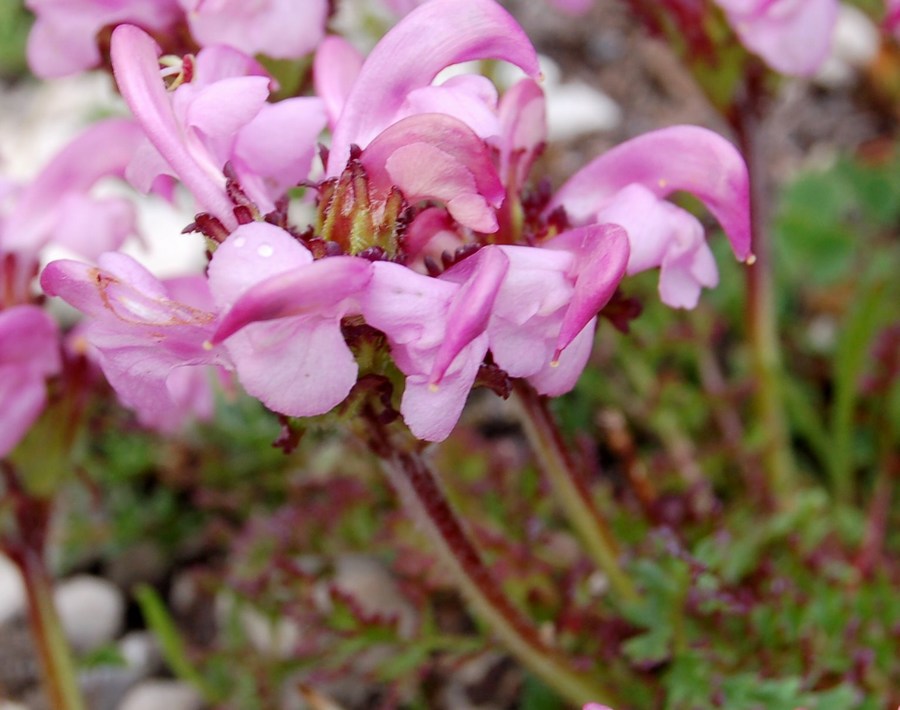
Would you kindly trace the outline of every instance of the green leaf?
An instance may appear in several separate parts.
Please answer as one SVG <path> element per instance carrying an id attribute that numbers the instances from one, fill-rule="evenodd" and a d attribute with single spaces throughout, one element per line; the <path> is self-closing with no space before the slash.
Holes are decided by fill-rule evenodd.
<path id="1" fill-rule="evenodd" d="M 154 589 L 146 585 L 139 585 L 134 593 L 148 627 L 155 635 L 159 643 L 163 657 L 175 675 L 196 687 L 210 703 L 220 701 L 217 693 L 190 661 L 185 644 L 177 627 L 163 601 Z"/>
<path id="2" fill-rule="evenodd" d="M 847 501 L 851 491 L 850 487 L 853 464 L 853 416 L 858 394 L 858 381 L 864 367 L 870 343 L 881 321 L 886 284 L 878 280 L 861 288 L 854 306 L 847 318 L 845 328 L 840 338 L 834 363 L 835 398 L 831 420 L 831 434 L 832 442 L 828 459 L 831 482 L 840 499 Z"/>
<path id="3" fill-rule="evenodd" d="M 564 710 L 565 706 L 560 698 L 550 689 L 539 680 L 532 675 L 528 675 L 525 680 L 524 687 L 522 693 L 520 706 L 521 710 Z"/>

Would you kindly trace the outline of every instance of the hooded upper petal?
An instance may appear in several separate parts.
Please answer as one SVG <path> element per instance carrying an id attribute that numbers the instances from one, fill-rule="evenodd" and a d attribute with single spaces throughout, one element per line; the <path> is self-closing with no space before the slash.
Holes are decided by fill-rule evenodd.
<path id="1" fill-rule="evenodd" d="M 450 65 L 476 59 L 497 59 L 511 62 L 533 77 L 539 74 L 535 50 L 517 22 L 495 0 L 431 0 L 411 12 L 384 36 L 366 59 L 348 96 L 334 131 L 327 172 L 334 176 L 343 169 L 348 159 L 351 143 L 364 147 L 392 122 L 412 91 L 430 85 L 440 71 Z"/>
<path id="2" fill-rule="evenodd" d="M 172 103 L 161 78 L 158 61 L 160 50 L 152 38 L 140 29 L 130 25 L 120 25 L 113 31 L 111 47 L 113 69 L 117 84 L 130 109 L 141 125 L 150 141 L 172 168 L 173 172 L 181 179 L 205 210 L 216 216 L 229 230 L 238 224 L 233 215 L 233 206 L 225 192 L 225 179 L 214 175 L 197 161 L 190 151 L 185 149 L 185 137 L 173 110 Z"/>
<path id="3" fill-rule="evenodd" d="M 636 182 L 660 199 L 676 191 L 686 191 L 696 195 L 718 219 L 729 238 L 735 255 L 742 260 L 749 257 L 751 245 L 749 191 L 749 180 L 746 165 L 738 150 L 729 142 L 712 131 L 694 126 L 676 126 L 645 134 L 619 145 L 595 159 L 569 179 L 554 196 L 547 209 L 548 213 L 561 205 L 576 224 L 593 221 L 602 208 L 606 207 L 620 190 Z"/>

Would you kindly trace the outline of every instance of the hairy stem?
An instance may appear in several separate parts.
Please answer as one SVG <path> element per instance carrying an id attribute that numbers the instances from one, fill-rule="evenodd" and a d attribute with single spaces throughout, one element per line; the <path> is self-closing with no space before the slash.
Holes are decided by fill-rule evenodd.
<path id="1" fill-rule="evenodd" d="M 542 639 L 534 625 L 506 596 L 484 562 L 444 494 L 435 475 L 420 453 L 394 444 L 385 428 L 373 419 L 366 435 L 368 445 L 383 461 L 386 474 L 405 508 L 428 536 L 478 618 L 487 624 L 509 651 L 532 673 L 570 702 L 581 704 L 591 701 L 614 703 L 611 692 L 600 684 L 596 678 L 574 669 L 566 658 Z"/>
<path id="2" fill-rule="evenodd" d="M 537 456 L 541 468 L 547 476 L 559 504 L 596 564 L 605 572 L 615 593 L 625 602 L 637 601 L 637 593 L 630 579 L 620 567 L 618 545 L 612 532 L 593 500 L 587 483 L 575 466 L 544 398 L 525 380 L 515 380 L 514 389 L 523 414 L 522 420 L 525 431 Z"/>

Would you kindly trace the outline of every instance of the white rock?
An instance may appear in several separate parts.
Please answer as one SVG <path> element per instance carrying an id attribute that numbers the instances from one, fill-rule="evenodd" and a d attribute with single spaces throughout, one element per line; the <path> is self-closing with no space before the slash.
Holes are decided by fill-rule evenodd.
<path id="1" fill-rule="evenodd" d="M 146 631 L 134 631 L 125 635 L 118 643 L 118 649 L 127 666 L 145 675 L 155 670 L 162 665 L 159 645 L 154 635 Z"/>
<path id="2" fill-rule="evenodd" d="M 148 680 L 137 684 L 128 692 L 119 705 L 119 710 L 199 710 L 202 706 L 202 699 L 198 692 L 188 685 L 180 681 Z"/>
<path id="3" fill-rule="evenodd" d="M 553 141 L 568 140 L 592 133 L 611 130 L 620 124 L 622 119 L 621 109 L 610 97 L 585 83 L 577 80 L 564 82 L 561 69 L 558 64 L 548 57 L 540 54 L 539 61 L 543 79 L 541 83 L 546 99 L 548 140 Z M 503 63 L 497 70 L 499 84 L 507 88 L 526 75 L 520 69 Z"/>
<path id="4" fill-rule="evenodd" d="M 377 559 L 361 554 L 347 554 L 337 559 L 334 584 L 340 591 L 351 596 L 365 613 L 395 617 L 398 621 L 398 628 L 401 635 L 408 636 L 414 631 L 416 620 L 416 613 L 412 606 L 404 599 L 396 582 L 386 567 Z"/>
<path id="5" fill-rule="evenodd" d="M 583 82 L 575 81 L 547 88 L 547 116 L 548 136 L 550 140 L 568 140 L 591 133 L 611 130 L 621 123 L 622 114 L 619 106 L 609 97 Z"/>
<path id="6" fill-rule="evenodd" d="M 830 55 L 816 74 L 816 81 L 825 86 L 837 88 L 852 85 L 856 80 L 856 72 L 865 67 L 873 61 L 879 50 L 880 40 L 879 30 L 869 17 L 858 9 L 842 3 L 840 7 L 837 23 L 835 27 Z"/>
<path id="7" fill-rule="evenodd" d="M 4 555 L 0 554 L 0 626 L 25 611 L 25 593 L 20 573 L 17 567 Z"/>
<path id="8" fill-rule="evenodd" d="M 122 627 L 125 604 L 123 596 L 119 589 L 107 581 L 100 578 L 87 575 L 79 575 L 61 582 L 54 591 L 54 597 L 64 631 L 72 646 L 79 650 L 89 650 L 114 640 Z"/>
<path id="9" fill-rule="evenodd" d="M 259 652 L 268 656 L 285 659 L 291 657 L 301 637 L 301 630 L 296 623 L 286 618 L 275 618 L 265 614 L 245 601 L 238 598 L 226 590 L 216 597 L 216 615 L 220 626 L 227 626 L 235 617 L 251 645 Z"/>

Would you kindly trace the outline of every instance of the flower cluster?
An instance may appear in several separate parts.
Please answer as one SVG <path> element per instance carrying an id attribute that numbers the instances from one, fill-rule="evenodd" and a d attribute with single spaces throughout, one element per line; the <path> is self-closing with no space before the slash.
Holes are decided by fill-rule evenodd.
<path id="1" fill-rule="evenodd" d="M 212 365 L 232 370 L 245 389 L 275 411 L 295 417 L 325 413 L 345 398 L 359 377 L 361 340 L 376 332 L 404 378 L 400 412 L 416 436 L 438 441 L 450 434 L 481 367 L 489 365 L 515 378 L 526 378 L 543 394 L 558 395 L 572 389 L 589 357 L 598 314 L 625 275 L 659 267 L 661 300 L 675 307 L 694 307 L 702 287 L 715 285 L 718 274 L 701 225 L 692 214 L 664 199 L 675 191 L 692 192 L 718 217 L 739 259 L 750 256 L 747 173 L 742 158 L 729 142 L 706 129 L 680 125 L 638 137 L 593 160 L 554 193 L 532 189 L 527 177 L 545 142 L 544 105 L 535 50 L 516 21 L 492 0 L 430 0 L 406 15 L 365 58 L 340 37 L 327 37 L 318 48 L 314 64 L 315 96 L 269 101 L 272 82 L 258 63 L 233 46 L 213 45 L 179 59 L 164 57 L 154 39 L 134 25 L 122 24 L 111 33 L 111 63 L 120 90 L 144 134 L 125 171 L 138 189 L 170 192 L 174 178 L 190 190 L 201 210 L 193 227 L 208 236 L 212 254 L 206 275 L 186 287 L 161 283 L 132 258 L 106 253 L 93 265 L 68 260 L 53 262 L 42 272 L 42 286 L 91 316 L 88 336 L 106 375 L 126 403 L 155 420 L 177 405 L 175 379 Z M 441 81 L 441 70 L 474 59 L 513 63 L 525 76 L 501 96 L 486 77 L 466 72 Z M 315 215 L 309 227 L 291 224 L 288 190 L 306 184 Z M 313 164 L 320 133 L 326 126 L 331 138 L 318 179 Z"/>

